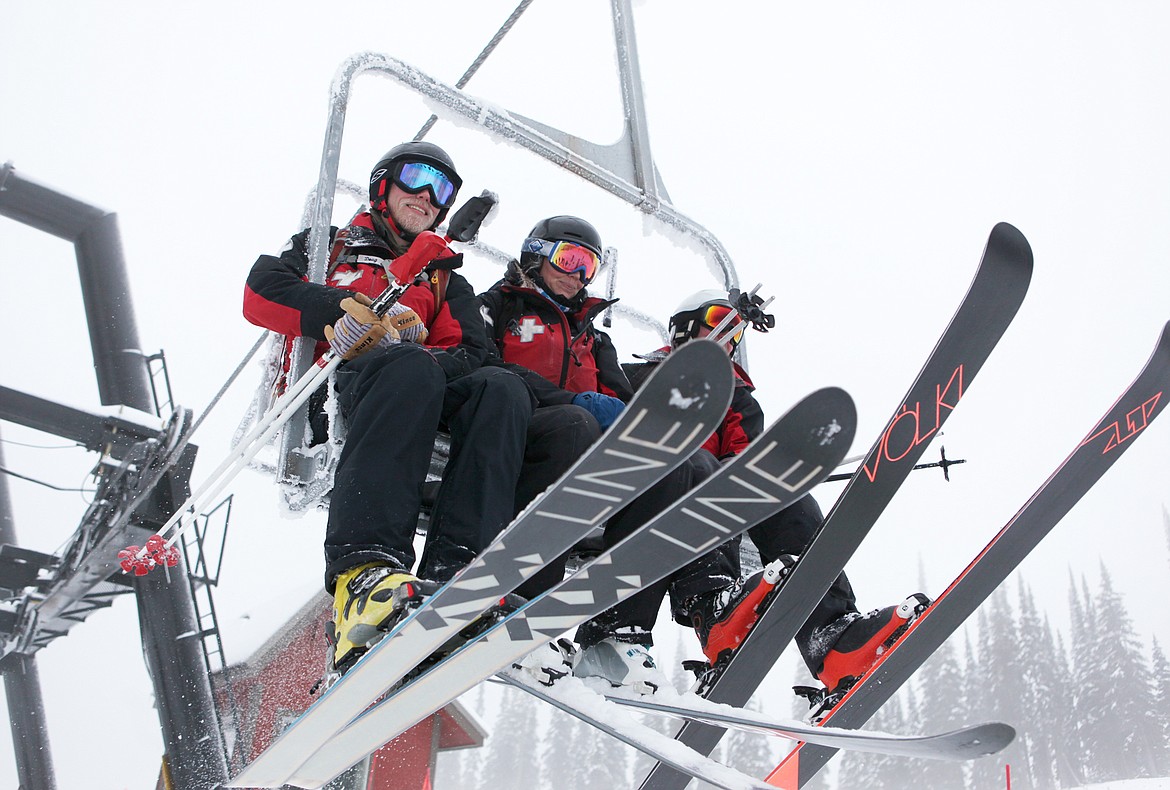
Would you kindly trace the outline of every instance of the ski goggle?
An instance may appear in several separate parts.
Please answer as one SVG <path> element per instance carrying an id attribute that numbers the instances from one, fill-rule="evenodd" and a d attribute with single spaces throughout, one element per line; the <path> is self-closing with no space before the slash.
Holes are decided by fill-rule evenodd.
<path id="1" fill-rule="evenodd" d="M 566 274 L 577 274 L 587 286 L 595 277 L 601 264 L 600 256 L 590 248 L 568 241 L 550 241 L 529 237 L 524 243 L 524 250 L 547 257 L 551 265 L 557 270 Z"/>
<path id="2" fill-rule="evenodd" d="M 729 316 L 737 311 L 725 304 L 715 303 L 701 306 L 691 313 L 699 324 L 713 330 Z M 739 330 L 724 340 L 731 343 L 733 348 L 739 344 L 743 337 L 746 323 L 741 321 Z M 725 327 L 724 331 L 735 323 L 737 319 L 733 317 Z"/>
<path id="3" fill-rule="evenodd" d="M 448 208 L 453 204 L 458 187 L 447 174 L 432 165 L 420 162 L 405 161 L 398 166 L 392 178 L 393 183 L 411 194 L 416 194 L 425 189 L 429 191 L 431 202 L 438 208 Z"/>

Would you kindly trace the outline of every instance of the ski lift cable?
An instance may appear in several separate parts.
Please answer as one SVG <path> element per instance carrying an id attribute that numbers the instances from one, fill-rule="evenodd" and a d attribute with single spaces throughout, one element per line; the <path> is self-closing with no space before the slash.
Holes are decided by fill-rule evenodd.
<path id="1" fill-rule="evenodd" d="M 533 0 L 522 0 L 516 8 L 456 83 L 454 86 L 462 90 L 498 45 L 502 39 L 511 29 Z M 433 113 L 416 134 L 413 139 L 417 141 L 421 141 L 437 121 L 439 117 Z"/>
<path id="2" fill-rule="evenodd" d="M 75 488 L 68 488 L 59 486 L 31 477 L 16 472 L 4 466 L 0 466 L 0 473 L 40 485 L 59 492 L 71 492 L 92 493 L 97 489 Z"/>
<path id="3" fill-rule="evenodd" d="M 252 359 L 271 333 L 265 330 L 246 354 L 203 411 L 193 424 L 188 434 L 188 439 L 199 427 L 207 416 L 223 397 L 226 392 L 239 376 L 248 362 Z"/>

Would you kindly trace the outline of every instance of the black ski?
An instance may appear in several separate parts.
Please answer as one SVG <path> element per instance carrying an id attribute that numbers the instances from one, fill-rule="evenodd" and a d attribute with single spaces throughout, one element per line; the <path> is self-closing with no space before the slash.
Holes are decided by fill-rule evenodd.
<path id="1" fill-rule="evenodd" d="M 840 462 L 853 440 L 857 415 L 851 398 L 839 388 L 824 388 L 804 398 L 741 453 L 675 503 L 553 589 L 532 600 L 378 702 L 330 740 L 287 779 L 300 788 L 319 788 L 356 762 L 466 690 L 553 639 L 671 573 L 804 496 Z"/>
<path id="2" fill-rule="evenodd" d="M 608 518 L 686 460 L 723 419 L 730 402 L 733 383 L 730 361 L 721 346 L 704 341 L 687 344 L 665 361 L 629 403 L 616 422 L 564 476 L 540 495 L 472 562 L 419 607 L 401 620 L 252 763 L 224 786 L 235 787 L 280 787 L 311 755 L 372 702 L 468 624 Z"/>
<path id="3" fill-rule="evenodd" d="M 1015 227 L 1000 222 L 991 231 L 978 271 L 961 304 L 903 401 L 847 486 L 811 543 L 785 580 L 780 592 L 728 663 L 709 672 L 704 689 L 707 699 L 743 708 L 838 575 L 966 391 L 1017 312 L 1030 284 L 1033 260 L 1029 243 Z M 692 722 L 683 725 L 676 738 L 702 754 L 711 754 L 724 732 L 723 728 Z M 689 778 L 659 763 L 641 784 L 642 790 L 682 790 Z"/>
<path id="4" fill-rule="evenodd" d="M 1128 448 L 1165 406 L 1170 385 L 1170 322 L 1164 328 L 1153 354 L 1135 381 L 1044 484 L 909 629 L 821 720 L 821 725 L 849 729 L 860 727 L 878 710 L 1007 577 Z M 835 749 L 801 742 L 768 777 L 774 785 L 791 789 L 802 787 L 836 753 Z"/>

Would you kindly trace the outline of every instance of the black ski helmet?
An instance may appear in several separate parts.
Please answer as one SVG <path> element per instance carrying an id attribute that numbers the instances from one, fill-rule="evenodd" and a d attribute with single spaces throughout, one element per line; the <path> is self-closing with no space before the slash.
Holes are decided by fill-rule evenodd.
<path id="1" fill-rule="evenodd" d="M 600 259 L 603 255 L 601 237 L 596 228 L 590 223 L 578 217 L 567 215 L 559 215 L 540 220 L 529 233 L 527 237 L 547 241 L 567 241 L 579 244 L 593 251 Z M 539 267 L 541 256 L 537 253 L 528 251 L 526 247 L 521 250 L 520 263 L 522 269 L 531 273 Z"/>
<path id="2" fill-rule="evenodd" d="M 687 296 L 676 308 L 669 320 L 668 328 L 671 346 L 676 347 L 698 336 L 700 329 L 704 326 L 703 317 L 708 307 L 716 305 L 724 306 L 730 309 L 732 307 L 727 291 L 716 289 L 704 289 Z"/>
<path id="3" fill-rule="evenodd" d="M 462 185 L 462 181 L 449 154 L 439 146 L 423 141 L 409 141 L 395 146 L 383 155 L 371 172 L 370 189 L 370 203 L 372 208 L 388 218 L 386 199 L 396 166 L 404 161 L 415 161 L 429 164 L 439 169 L 450 178 L 457 192 Z M 432 226 L 432 230 L 443 222 L 449 210 L 449 206 L 440 209 Z"/>

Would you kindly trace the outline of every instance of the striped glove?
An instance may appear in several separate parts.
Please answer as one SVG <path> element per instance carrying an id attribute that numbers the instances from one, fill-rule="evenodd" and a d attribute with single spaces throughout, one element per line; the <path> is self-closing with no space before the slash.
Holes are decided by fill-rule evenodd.
<path id="1" fill-rule="evenodd" d="M 334 353 L 346 360 L 350 360 L 374 348 L 385 347 L 400 342 L 399 333 L 388 316 L 379 317 L 371 308 L 371 300 L 362 293 L 341 300 L 340 306 L 346 313 L 332 326 L 325 326 L 324 333 Z"/>
<path id="2" fill-rule="evenodd" d="M 392 327 L 397 333 L 403 342 L 425 343 L 429 333 L 421 318 L 410 308 L 398 303 L 394 303 L 386 314 Z"/>

